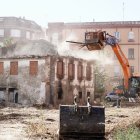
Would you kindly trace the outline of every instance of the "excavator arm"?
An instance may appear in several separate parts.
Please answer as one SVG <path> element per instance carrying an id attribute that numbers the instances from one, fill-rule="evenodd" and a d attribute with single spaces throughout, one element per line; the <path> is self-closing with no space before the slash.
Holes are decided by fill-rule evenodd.
<path id="1" fill-rule="evenodd" d="M 118 44 L 114 44 L 116 45 L 112 46 L 112 48 L 118 59 L 120 63 L 120 64 L 122 67 L 124 75 L 124 85 L 125 89 L 129 90 L 128 89 L 129 85 L 129 79 L 131 76 L 130 71 L 130 67 L 128 61 L 124 55 L 121 49 L 120 50 L 120 46 Z"/>
<path id="2" fill-rule="evenodd" d="M 131 76 L 130 72 L 130 68 L 129 63 L 127 59 L 122 51 L 120 45 L 119 47 L 118 41 L 115 37 L 110 35 L 104 31 L 100 31 L 96 32 L 86 32 L 85 35 L 85 41 L 83 42 L 67 41 L 67 42 L 79 44 L 83 46 L 86 46 L 89 51 L 96 50 L 102 50 L 104 48 L 105 44 L 110 45 L 112 48 L 117 57 L 119 62 L 122 67 L 124 75 L 124 86 L 126 90 L 128 90 L 129 84 L 129 80 Z"/>
<path id="3" fill-rule="evenodd" d="M 123 71 L 124 77 L 124 86 L 126 90 L 128 90 L 129 84 L 129 80 L 131 76 L 129 63 L 127 58 L 125 56 L 120 47 L 116 38 L 111 36 L 110 35 L 107 39 L 106 37 L 105 43 L 106 41 L 106 44 L 110 45 L 112 48 L 115 54 L 118 59 L 118 61 L 119 61 Z"/>

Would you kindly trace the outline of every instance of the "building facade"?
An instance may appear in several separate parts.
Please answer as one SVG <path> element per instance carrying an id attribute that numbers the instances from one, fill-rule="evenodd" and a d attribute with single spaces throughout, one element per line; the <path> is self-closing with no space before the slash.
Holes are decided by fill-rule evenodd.
<path id="1" fill-rule="evenodd" d="M 120 46 L 125 55 L 129 62 L 130 66 L 131 73 L 140 73 L 140 21 L 118 21 L 114 22 L 90 22 L 70 23 L 49 23 L 48 26 L 47 33 L 49 41 L 53 43 L 54 44 L 59 44 L 59 43 L 64 41 L 69 40 L 80 42 L 84 42 L 84 33 L 90 31 L 96 31 L 100 30 L 105 31 L 111 35 L 115 36 L 119 41 Z M 123 76 L 122 69 L 117 59 L 110 46 L 105 46 L 105 50 L 108 54 L 108 58 L 112 60 L 113 62 L 114 63 L 107 65 L 103 65 L 106 70 L 110 78 L 108 86 L 108 90 L 111 90 L 113 86 L 122 82 Z M 71 43 L 70 46 L 74 46 Z"/>
<path id="2" fill-rule="evenodd" d="M 4 41 L 7 39 L 12 38 L 13 42 L 16 42 L 20 40 L 20 41 L 31 40 L 35 40 L 40 39 L 44 37 L 44 34 L 42 30 L 41 26 L 40 26 L 36 23 L 34 21 L 28 20 L 24 18 L 18 17 L 20 18 L 14 17 L 0 17 L 0 45 L 3 46 Z"/>
<path id="3" fill-rule="evenodd" d="M 56 46 L 49 43 L 44 40 L 37 40 L 35 41 L 29 41 L 23 44 L 18 44 L 12 47 L 4 47 L 0 48 L 0 98 L 4 99 L 8 102 L 12 102 L 17 103 L 24 105 L 30 105 L 39 103 L 43 103 L 49 106 L 50 104 L 57 106 L 61 103 L 62 104 L 73 104 L 74 96 L 77 96 L 79 104 L 86 104 L 87 96 L 90 96 L 94 100 L 93 71 L 93 63 L 84 60 L 71 57 L 67 57 L 59 56 L 57 52 Z"/>

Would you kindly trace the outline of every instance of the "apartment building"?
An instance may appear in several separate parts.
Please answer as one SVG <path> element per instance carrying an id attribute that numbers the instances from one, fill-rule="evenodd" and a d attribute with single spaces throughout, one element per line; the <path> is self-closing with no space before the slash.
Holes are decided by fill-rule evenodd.
<path id="1" fill-rule="evenodd" d="M 100 30 L 105 31 L 111 35 L 115 36 L 119 41 L 120 46 L 125 55 L 128 60 L 130 65 L 130 69 L 132 73 L 140 73 L 140 21 L 116 21 L 112 22 L 90 22 L 70 23 L 65 23 L 61 22 L 57 23 L 49 23 L 48 26 L 47 33 L 49 41 L 57 45 L 62 42 L 68 40 L 76 41 L 80 42 L 84 42 L 84 33 L 90 31 L 96 31 Z M 109 82 L 108 87 L 112 87 L 108 90 L 111 90 L 113 85 L 114 86 L 120 82 L 122 82 L 123 76 L 122 69 L 117 59 L 110 46 L 106 46 L 104 51 L 108 53 L 108 58 L 114 62 L 112 64 L 104 65 L 104 67 L 106 70 L 110 78 Z M 71 44 L 70 43 L 71 48 L 73 45 L 75 48 L 75 45 Z M 77 47 L 79 47 L 78 44 Z M 101 52 L 100 50 L 99 53 Z M 99 58 L 102 59 L 104 58 Z"/>
<path id="2" fill-rule="evenodd" d="M 41 26 L 39 26 L 36 22 L 29 20 L 28 20 L 23 17 L 24 18 L 18 17 L 20 18 L 14 17 L 0 17 L 0 45 L 3 46 L 3 43 L 5 39 L 13 38 L 12 39 L 13 42 L 29 40 L 35 40 L 40 39 L 44 37 L 44 32 L 42 30 Z"/>

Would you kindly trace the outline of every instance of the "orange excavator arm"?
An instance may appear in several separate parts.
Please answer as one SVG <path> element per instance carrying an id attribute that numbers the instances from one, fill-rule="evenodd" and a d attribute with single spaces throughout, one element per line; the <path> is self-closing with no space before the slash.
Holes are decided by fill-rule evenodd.
<path id="1" fill-rule="evenodd" d="M 113 50 L 115 54 L 118 59 L 118 62 L 119 60 L 121 67 L 122 65 L 122 69 L 124 74 L 124 85 L 125 89 L 128 89 L 129 85 L 129 79 L 131 76 L 129 63 L 127 59 L 121 49 L 119 45 L 117 44 L 113 44 L 115 45 L 111 45 Z"/>
<path id="2" fill-rule="evenodd" d="M 118 41 L 115 37 L 108 34 L 105 35 L 108 35 L 108 37 L 105 37 L 105 40 L 106 44 L 110 45 L 112 48 L 115 54 L 118 59 L 118 61 L 119 61 L 123 71 L 124 77 L 124 86 L 127 91 L 129 87 L 129 80 L 131 77 L 130 68 L 128 60 L 125 56 L 121 49 L 121 48 L 118 43 Z"/>
<path id="3" fill-rule="evenodd" d="M 118 41 L 115 37 L 110 35 L 104 31 L 100 31 L 96 32 L 86 32 L 85 35 L 85 42 L 81 42 L 67 41 L 67 42 L 80 44 L 83 48 L 85 46 L 87 47 L 89 51 L 96 50 L 100 50 L 104 48 L 105 44 L 110 45 L 112 48 L 117 57 L 119 62 L 122 67 L 124 75 L 124 86 L 126 90 L 128 90 L 129 84 L 129 79 L 131 78 L 129 62 L 128 61 L 121 49 L 118 43 Z"/>

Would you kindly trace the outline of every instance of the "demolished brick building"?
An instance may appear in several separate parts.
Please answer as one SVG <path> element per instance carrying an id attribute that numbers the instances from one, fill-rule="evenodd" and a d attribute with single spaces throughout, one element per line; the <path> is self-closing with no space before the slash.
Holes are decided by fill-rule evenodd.
<path id="1" fill-rule="evenodd" d="M 35 40 L 37 41 L 32 41 L 17 43 L 16 46 L 8 47 L 4 47 L 0 48 L 0 98 L 4 99 L 8 102 L 12 102 L 17 103 L 24 105 L 30 105 L 38 103 L 43 103 L 47 105 L 51 104 L 55 106 L 62 104 L 73 104 L 73 99 L 75 95 L 77 95 L 79 104 L 86 104 L 87 96 L 91 96 L 91 102 L 94 98 L 93 73 L 93 61 L 92 63 L 82 59 L 78 59 L 73 57 L 59 56 L 57 51 L 56 46 L 53 45 L 44 40 Z"/>

